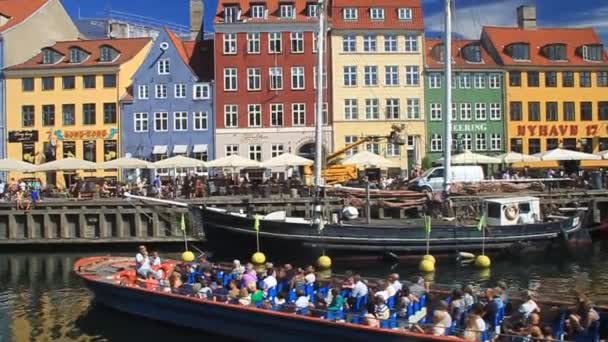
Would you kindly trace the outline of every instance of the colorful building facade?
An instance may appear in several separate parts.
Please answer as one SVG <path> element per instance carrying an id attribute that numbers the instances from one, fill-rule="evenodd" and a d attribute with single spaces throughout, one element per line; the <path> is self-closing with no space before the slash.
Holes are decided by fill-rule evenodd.
<path id="1" fill-rule="evenodd" d="M 80 33 L 59 0 L 6 0 L 0 2 L 0 70 L 8 67 L 24 62 L 39 52 L 42 47 L 51 45 L 56 41 L 77 39 Z M 7 157 L 7 139 L 6 122 L 8 113 L 6 101 L 7 97 L 6 82 L 4 75 L 0 75 L 0 128 L 0 158 Z"/>
<path id="2" fill-rule="evenodd" d="M 560 147 L 587 152 L 608 149 L 608 56 L 600 39 L 593 28 L 542 28 L 536 26 L 536 9 L 530 6 L 518 7 L 518 27 L 484 27 L 482 34 L 482 42 L 504 68 L 507 74 L 505 85 L 506 89 L 508 150 L 532 154 Z M 599 162 L 583 162 L 583 165 L 597 164 Z"/>
<path id="3" fill-rule="evenodd" d="M 73 157 L 94 162 L 101 162 L 114 159 L 119 155 L 120 119 L 119 100 L 131 83 L 132 77 L 141 64 L 151 44 L 151 39 L 113 39 L 65 41 L 43 48 L 41 52 L 26 62 L 5 69 L 7 88 L 7 105 L 8 157 L 37 164 L 68 157 Z M 117 171 L 98 171 L 90 173 L 86 176 L 115 177 Z M 59 176 L 55 179 L 41 179 L 62 186 L 67 178 Z"/>
<path id="4" fill-rule="evenodd" d="M 375 135 L 385 136 L 389 134 L 393 125 L 403 126 L 409 142 L 406 146 L 394 145 L 386 142 L 366 144 L 364 148 L 395 161 L 403 169 L 407 169 L 408 165 L 419 164 L 423 154 L 426 139 L 425 128 L 424 89 L 422 78 L 424 49 L 423 31 L 424 27 L 423 13 L 420 0 L 401 0 L 383 1 L 378 4 L 362 0 L 335 0 L 332 6 L 331 54 L 333 79 L 332 83 L 334 138 L 335 149 L 342 148 L 366 136 Z M 357 152 L 356 148 L 347 152 L 347 156 Z"/>
<path id="5" fill-rule="evenodd" d="M 452 40 L 452 61 L 453 66 L 452 89 L 453 108 L 451 112 L 452 120 L 452 151 L 457 152 L 467 150 L 483 154 L 498 154 L 504 151 L 505 131 L 505 124 L 503 112 L 504 102 L 503 73 L 494 60 L 483 47 L 479 41 L 469 40 Z M 445 99 L 444 53 L 445 47 L 442 41 L 437 39 L 426 39 L 425 82 L 425 101 L 427 129 L 427 155 L 431 161 L 438 159 L 443 155 L 445 127 L 445 116 L 449 111 Z"/>
<path id="6" fill-rule="evenodd" d="M 315 35 L 318 31 L 317 5 L 315 1 L 239 1 L 223 0 L 219 2 L 215 18 L 215 69 L 216 93 L 215 101 L 216 125 L 216 156 L 221 157 L 236 154 L 255 160 L 263 161 L 287 152 L 313 158 L 314 153 L 316 98 L 316 73 L 317 55 Z M 325 150 L 331 150 L 331 124 L 329 112 L 330 99 L 326 90 L 323 143 Z"/>
<path id="7" fill-rule="evenodd" d="M 129 94 L 121 103 L 123 109 L 121 119 L 122 154 L 153 161 L 161 160 L 169 156 L 184 155 L 203 160 L 214 159 L 213 139 L 214 119 L 212 104 L 213 94 L 212 70 L 213 66 L 212 41 L 183 41 L 175 34 L 167 29 L 160 33 L 145 59 L 133 77 L 133 81 Z"/>

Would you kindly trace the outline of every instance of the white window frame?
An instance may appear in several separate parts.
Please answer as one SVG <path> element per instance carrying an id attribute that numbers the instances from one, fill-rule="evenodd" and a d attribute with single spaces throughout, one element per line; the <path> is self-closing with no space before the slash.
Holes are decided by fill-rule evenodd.
<path id="1" fill-rule="evenodd" d="M 187 88 L 185 83 L 178 83 L 174 84 L 174 97 L 177 98 L 186 98 L 187 94 Z"/>
<path id="2" fill-rule="evenodd" d="M 470 103 L 460 103 L 459 105 L 460 119 L 462 121 L 470 121 L 473 119 L 472 108 L 472 104 Z"/>
<path id="3" fill-rule="evenodd" d="M 354 98 L 346 98 L 348 99 L 344 99 L 344 119 L 347 120 L 358 120 L 358 99 Z"/>
<path id="4" fill-rule="evenodd" d="M 344 135 L 345 147 L 355 143 L 359 140 L 358 137 L 359 136 L 351 135 L 346 135 L 345 137 Z M 357 153 L 358 151 L 358 146 L 357 146 L 350 149 L 344 153 L 346 155 L 345 156 L 349 157 Z"/>
<path id="5" fill-rule="evenodd" d="M 450 107 L 451 117 L 452 121 L 456 121 L 458 116 L 458 107 L 457 103 L 453 102 L 452 103 Z"/>
<path id="6" fill-rule="evenodd" d="M 228 6 L 224 8 L 224 22 L 229 23 L 238 21 L 240 18 L 240 10 L 241 9 L 236 6 Z"/>
<path id="7" fill-rule="evenodd" d="M 251 18 L 256 19 L 264 19 L 266 16 L 266 9 L 264 5 L 252 5 L 251 8 Z"/>
<path id="8" fill-rule="evenodd" d="M 269 89 L 272 90 L 282 90 L 284 86 L 283 74 L 283 70 L 282 67 L 270 67 L 269 70 Z"/>
<path id="9" fill-rule="evenodd" d="M 498 133 L 492 133 L 490 136 L 490 150 L 494 151 L 498 151 L 502 150 L 502 138 L 500 134 Z"/>
<path id="10" fill-rule="evenodd" d="M 386 147 L 386 156 L 389 157 L 399 157 L 401 154 L 401 149 L 400 145 L 387 142 Z"/>
<path id="11" fill-rule="evenodd" d="M 292 103 L 292 126 L 305 126 L 306 124 L 306 104 L 304 103 Z"/>
<path id="12" fill-rule="evenodd" d="M 262 127 L 262 105 L 260 104 L 248 104 L 248 117 L 247 115 L 248 121 L 248 127 Z"/>
<path id="13" fill-rule="evenodd" d="M 285 153 L 285 149 L 284 144 L 271 144 L 271 158 L 274 158 Z"/>
<path id="14" fill-rule="evenodd" d="M 318 17 L 318 6 L 316 3 L 310 4 L 310 2 L 307 6 L 307 16 L 311 18 L 315 18 Z"/>
<path id="15" fill-rule="evenodd" d="M 271 103 L 270 106 L 270 126 L 273 127 L 283 127 L 285 123 L 285 119 L 284 104 L 280 103 Z"/>
<path id="16" fill-rule="evenodd" d="M 489 75 L 489 80 L 488 84 L 490 89 L 499 89 L 500 87 L 501 79 L 501 75 L 496 73 L 493 73 Z"/>
<path id="17" fill-rule="evenodd" d="M 254 160 L 260 162 L 262 161 L 262 145 L 258 144 L 253 144 L 255 145 L 249 145 L 249 153 L 248 155 L 249 159 Z"/>
<path id="18" fill-rule="evenodd" d="M 443 151 L 443 142 L 442 137 L 439 133 L 435 133 L 431 135 L 430 144 L 430 151 L 433 152 L 439 152 Z"/>
<path id="19" fill-rule="evenodd" d="M 262 80 L 261 73 L 261 68 L 247 68 L 247 90 L 250 91 L 256 91 L 261 90 L 261 84 Z M 252 85 L 252 80 L 253 82 L 253 88 Z"/>
<path id="20" fill-rule="evenodd" d="M 421 113 L 420 100 L 419 98 L 409 98 L 407 99 L 406 100 L 406 119 L 409 120 L 420 120 L 422 117 Z"/>
<path id="21" fill-rule="evenodd" d="M 238 105 L 234 104 L 228 104 L 224 105 L 224 127 L 229 128 L 234 128 L 238 127 Z"/>
<path id="22" fill-rule="evenodd" d="M 398 11 L 398 16 L 399 20 L 412 20 L 413 18 L 413 12 L 411 8 L 399 8 Z"/>
<path id="23" fill-rule="evenodd" d="M 138 99 L 149 99 L 149 86 L 147 85 L 139 85 L 138 88 Z"/>
<path id="24" fill-rule="evenodd" d="M 419 86 L 420 83 L 419 66 L 413 66 L 409 65 L 411 66 L 405 66 L 405 85 L 408 86 Z"/>
<path id="25" fill-rule="evenodd" d="M 250 54 L 260 54 L 261 52 L 260 32 L 255 32 L 253 33 L 247 33 L 247 53 Z"/>
<path id="26" fill-rule="evenodd" d="M 400 99 L 398 98 L 386 98 L 385 101 L 385 116 L 386 120 L 399 120 L 400 118 L 401 111 L 400 110 Z"/>
<path id="27" fill-rule="evenodd" d="M 374 65 L 367 65 L 365 66 L 364 67 L 364 85 L 367 86 L 378 86 L 378 67 Z"/>
<path id="28" fill-rule="evenodd" d="M 377 98 L 368 98 L 366 99 L 365 100 L 365 119 L 368 120 L 380 120 L 379 99 Z"/>
<path id="29" fill-rule="evenodd" d="M 317 74 L 317 66 L 313 67 L 313 81 L 314 89 L 317 89 L 317 81 L 318 83 Z M 327 68 L 323 67 L 323 73 L 322 78 L 323 88 L 326 89 L 327 87 L 327 74 L 326 69 Z"/>
<path id="30" fill-rule="evenodd" d="M 188 131 L 188 112 L 182 111 L 178 111 L 173 113 L 174 118 L 173 127 L 173 131 L 179 132 L 183 132 Z"/>
<path id="31" fill-rule="evenodd" d="M 475 103 L 475 120 L 478 121 L 486 121 L 487 119 L 487 107 L 486 103 Z"/>
<path id="32" fill-rule="evenodd" d="M 224 91 L 238 91 L 238 69 L 233 67 L 227 67 L 229 68 L 224 68 L 224 74 L 223 72 L 224 82 Z M 230 85 L 230 87 L 227 86 Z"/>
<path id="33" fill-rule="evenodd" d="M 154 131 L 157 132 L 168 132 L 169 128 L 169 121 L 168 123 L 169 117 L 168 112 L 155 112 L 154 115 Z"/>
<path id="34" fill-rule="evenodd" d="M 134 132 L 138 133 L 147 132 L 149 131 L 149 127 L 148 114 L 147 112 L 136 112 L 133 117 L 134 121 Z"/>
<path id="35" fill-rule="evenodd" d="M 278 54 L 282 53 L 282 33 L 280 32 L 268 32 L 268 53 L 271 54 Z"/>
<path id="36" fill-rule="evenodd" d="M 470 89 L 471 87 L 471 78 L 469 73 L 462 73 L 458 75 L 458 81 L 459 88 L 464 89 Z"/>
<path id="37" fill-rule="evenodd" d="M 477 89 L 485 89 L 486 87 L 486 75 L 482 73 L 476 73 L 478 74 L 474 74 L 474 88 Z"/>
<path id="38" fill-rule="evenodd" d="M 357 66 L 349 65 L 343 67 L 343 86 L 348 87 L 356 87 L 357 85 Z"/>
<path id="39" fill-rule="evenodd" d="M 280 18 L 285 19 L 295 19 L 295 9 L 293 4 L 281 4 L 279 8 L 279 12 Z"/>
<path id="40" fill-rule="evenodd" d="M 377 50 L 377 36 L 373 34 L 363 35 L 363 51 L 366 52 L 376 52 Z"/>
<path id="41" fill-rule="evenodd" d="M 366 145 L 366 149 L 368 152 L 380 155 L 380 145 L 379 143 L 375 143 L 371 142 L 373 143 L 367 143 Z"/>
<path id="42" fill-rule="evenodd" d="M 157 68 L 158 75 L 169 75 L 170 73 L 170 59 L 166 58 L 158 61 Z"/>
<path id="43" fill-rule="evenodd" d="M 487 137 L 486 133 L 481 132 L 475 134 L 475 150 L 478 151 L 486 151 L 488 146 L 487 145 Z"/>
<path id="44" fill-rule="evenodd" d="M 371 8 L 370 9 L 370 19 L 373 20 L 384 20 L 385 18 L 385 12 L 384 8 L 378 7 L 373 7 Z"/>
<path id="45" fill-rule="evenodd" d="M 160 99 L 166 99 L 167 97 L 167 85 L 165 84 L 156 84 L 155 87 L 155 98 Z"/>
<path id="46" fill-rule="evenodd" d="M 239 145 L 235 144 L 230 144 L 225 146 L 224 150 L 226 158 L 227 157 L 233 155 L 239 155 Z"/>
<path id="47" fill-rule="evenodd" d="M 385 85 L 388 86 L 398 86 L 399 84 L 399 66 L 395 65 L 389 65 L 385 66 Z"/>
<path id="48" fill-rule="evenodd" d="M 387 52 L 397 52 L 398 50 L 398 36 L 396 35 L 391 34 L 387 34 L 385 35 L 384 36 L 384 51 Z"/>
<path id="49" fill-rule="evenodd" d="M 204 131 L 208 130 L 209 123 L 208 118 L 208 112 L 204 111 L 199 111 L 197 112 L 193 112 L 193 130 L 196 131 Z"/>
<path id="50" fill-rule="evenodd" d="M 193 85 L 193 99 L 195 100 L 199 100 L 210 99 L 211 96 L 210 91 L 210 85 L 206 83 L 197 83 Z"/>
<path id="51" fill-rule="evenodd" d="M 442 121 L 442 104 L 440 103 L 431 103 L 430 106 L 430 121 Z"/>
<path id="52" fill-rule="evenodd" d="M 473 145 L 473 138 L 471 133 L 462 133 L 461 136 L 460 140 L 463 150 L 468 151 L 472 151 Z"/>
<path id="53" fill-rule="evenodd" d="M 405 38 L 404 51 L 410 53 L 416 53 L 419 51 L 418 36 L 414 35 L 406 35 Z"/>
<path id="54" fill-rule="evenodd" d="M 493 121 L 498 121 L 502 120 L 502 107 L 501 103 L 490 103 L 489 106 L 490 116 L 490 120 Z"/>
<path id="55" fill-rule="evenodd" d="M 304 53 L 304 32 L 291 32 L 290 35 L 290 39 L 291 53 L 298 54 Z M 295 44 L 295 48 L 297 49 L 294 49 L 294 42 Z"/>
<path id="56" fill-rule="evenodd" d="M 432 89 L 440 89 L 441 87 L 442 79 L 442 75 L 439 73 L 430 73 L 428 77 L 429 83 L 429 88 Z"/>
<path id="57" fill-rule="evenodd" d="M 237 54 L 237 34 L 235 33 L 224 33 L 223 36 L 223 54 L 226 55 L 233 55 Z"/>
<path id="58" fill-rule="evenodd" d="M 342 51 L 345 52 L 356 52 L 357 50 L 357 36 L 355 35 L 346 35 L 342 36 Z"/>
<path id="59" fill-rule="evenodd" d="M 344 8 L 343 13 L 343 19 L 346 20 L 357 20 L 358 18 L 358 9 L 356 8 L 352 8 L 348 7 L 350 8 Z"/>
<path id="60" fill-rule="evenodd" d="M 291 67 L 291 89 L 294 90 L 304 90 L 305 88 L 305 68 L 302 66 L 293 66 L 295 67 Z"/>

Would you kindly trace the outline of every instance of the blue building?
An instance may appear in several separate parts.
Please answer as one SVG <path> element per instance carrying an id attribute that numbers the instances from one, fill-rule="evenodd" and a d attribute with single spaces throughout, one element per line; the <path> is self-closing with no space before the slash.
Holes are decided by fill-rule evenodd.
<path id="1" fill-rule="evenodd" d="M 213 82 L 212 84 L 213 56 L 212 41 L 199 40 L 183 41 L 175 34 L 166 28 L 159 35 L 144 62 L 134 75 L 131 90 L 128 96 L 121 101 L 122 110 L 121 121 L 121 150 L 123 156 L 129 154 L 134 157 L 154 161 L 177 155 L 181 155 L 204 160 L 214 159 L 214 147 Z"/>

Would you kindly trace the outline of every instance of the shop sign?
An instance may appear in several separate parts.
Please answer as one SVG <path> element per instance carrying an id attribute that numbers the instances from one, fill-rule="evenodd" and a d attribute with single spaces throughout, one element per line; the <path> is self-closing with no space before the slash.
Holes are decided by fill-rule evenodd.
<path id="1" fill-rule="evenodd" d="M 38 142 L 39 133 L 35 130 L 22 130 L 20 131 L 9 131 L 8 134 L 8 139 L 10 143 L 17 142 Z"/>
<path id="2" fill-rule="evenodd" d="M 105 140 L 104 143 L 104 160 L 107 161 L 113 160 L 117 158 L 117 141 L 115 140 Z"/>
<path id="3" fill-rule="evenodd" d="M 483 132 L 487 131 L 487 124 L 483 123 L 472 124 L 468 124 L 456 123 L 457 124 L 453 124 L 453 132 Z"/>
<path id="4" fill-rule="evenodd" d="M 255 143 L 260 143 L 269 139 L 269 136 L 261 134 L 255 134 L 251 135 L 245 135 L 241 140 L 242 143 L 250 144 Z"/>
<path id="5" fill-rule="evenodd" d="M 577 136 L 581 135 L 588 136 L 594 136 L 600 134 L 608 134 L 608 125 L 594 124 L 581 125 L 573 124 L 558 124 L 554 125 L 539 124 L 535 125 L 517 125 L 517 136 L 548 137 Z"/>
<path id="6" fill-rule="evenodd" d="M 60 140 L 72 140 L 105 139 L 114 139 L 118 132 L 118 128 L 113 128 L 109 129 L 75 130 L 55 130 L 54 135 Z"/>
<path id="7" fill-rule="evenodd" d="M 34 164 L 35 162 L 35 154 L 36 156 L 35 149 L 35 144 L 30 142 L 26 142 L 22 143 L 22 161 Z"/>

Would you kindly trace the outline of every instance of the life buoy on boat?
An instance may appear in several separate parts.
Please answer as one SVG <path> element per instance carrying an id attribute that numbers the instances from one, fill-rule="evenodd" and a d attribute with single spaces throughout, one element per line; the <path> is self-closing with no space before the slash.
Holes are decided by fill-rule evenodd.
<path id="1" fill-rule="evenodd" d="M 172 263 L 162 263 L 161 265 L 157 266 L 153 266 L 153 270 L 156 271 L 162 271 L 162 274 L 161 279 L 165 280 L 169 278 L 167 277 L 172 273 L 174 266 Z"/>
<path id="2" fill-rule="evenodd" d="M 514 206 L 513 204 L 508 206 L 504 209 L 505 213 L 505 217 L 509 220 L 513 220 L 516 219 L 519 213 L 519 209 L 515 204 Z"/>
<path id="3" fill-rule="evenodd" d="M 137 280 L 136 270 L 132 269 L 127 269 L 122 271 L 121 271 L 116 274 L 115 279 L 119 281 L 121 284 L 128 285 L 132 285 L 136 284 Z"/>

